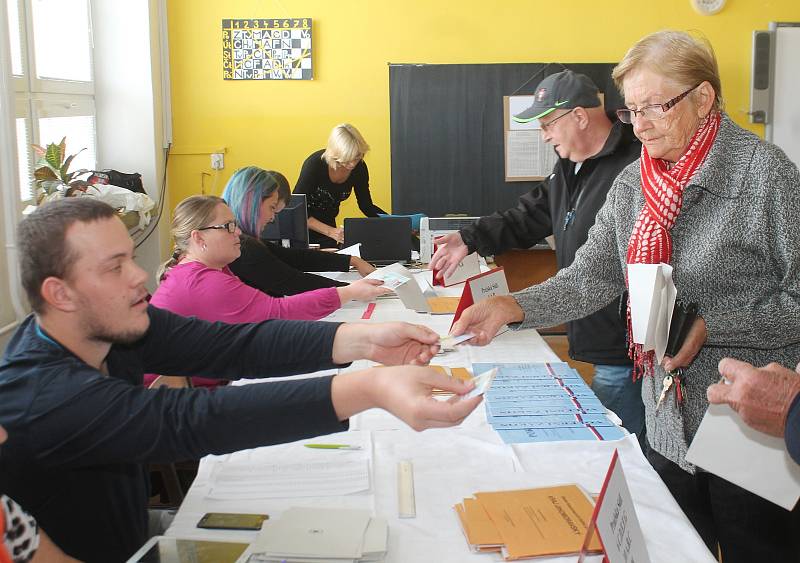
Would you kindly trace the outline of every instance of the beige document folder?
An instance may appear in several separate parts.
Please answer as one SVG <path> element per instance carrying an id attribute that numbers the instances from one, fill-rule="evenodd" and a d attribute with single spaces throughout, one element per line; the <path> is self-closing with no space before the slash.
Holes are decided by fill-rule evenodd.
<path id="1" fill-rule="evenodd" d="M 578 553 L 581 549 L 593 511 L 593 503 L 578 485 L 565 485 L 554 487 L 508 491 L 478 493 L 474 495 L 486 511 L 502 538 L 504 546 L 502 552 L 507 561 L 540 556 L 552 556 Z M 589 551 L 599 551 L 601 547 L 596 534 L 589 547 Z"/>

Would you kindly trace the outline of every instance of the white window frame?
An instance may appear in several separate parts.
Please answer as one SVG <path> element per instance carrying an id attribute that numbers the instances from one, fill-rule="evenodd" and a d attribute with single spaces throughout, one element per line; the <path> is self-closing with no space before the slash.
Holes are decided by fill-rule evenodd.
<path id="1" fill-rule="evenodd" d="M 29 136 L 28 138 L 29 142 L 33 142 L 34 134 L 34 121 L 32 117 L 30 99 L 26 97 L 14 96 L 15 108 L 15 119 L 24 119 Z M 33 173 L 34 159 L 32 150 L 28 150 L 25 156 L 26 168 L 25 172 L 29 183 L 27 191 L 31 191 L 30 183 L 33 177 Z M 21 212 L 24 204 L 31 201 L 31 198 L 23 199 L 20 195 L 20 190 L 16 189 L 17 199 L 17 211 Z M 18 170 L 18 178 L 22 176 L 23 170 Z M 17 154 L 17 162 L 19 162 L 19 155 Z M 15 124 L 15 133 L 16 131 L 16 122 Z"/>
<path id="2" fill-rule="evenodd" d="M 93 70 L 91 82 L 80 81 L 37 78 L 32 0 L 19 0 L 18 8 L 20 12 L 23 74 L 13 76 L 17 117 L 25 117 L 30 128 L 30 143 L 42 145 L 39 133 L 39 119 L 49 117 L 96 116 L 94 96 L 95 90 Z M 30 167 L 28 175 L 32 178 L 35 161 L 33 150 L 30 146 L 27 158 Z M 89 40 L 92 41 L 91 20 L 91 0 L 85 0 L 89 17 Z M 95 154 L 97 154 L 98 138 L 95 118 Z M 32 199 L 20 202 L 21 208 L 28 204 L 33 203 Z M 90 65 L 93 69 L 93 53 L 90 48 Z M 27 113 L 20 113 L 25 111 L 27 105 Z"/>
<path id="3" fill-rule="evenodd" d="M 25 118 L 31 144 L 41 144 L 39 134 L 39 119 L 51 117 L 95 116 L 95 155 L 98 145 L 95 104 L 93 46 L 91 24 L 91 0 L 85 0 L 89 17 L 89 28 L 91 81 L 44 79 L 36 77 L 32 0 L 19 0 L 17 4 L 20 26 L 22 75 L 12 75 L 11 55 L 7 45 L 0 46 L 0 96 L 0 109 L 3 113 L 1 137 L 5 146 L 0 151 L 1 175 L 4 180 L 0 186 L 0 215 L 3 219 L 0 231 L 0 258 L 0 270 L 5 270 L 0 279 L 0 339 L 17 323 L 26 313 L 18 277 L 16 262 L 15 226 L 21 215 L 22 208 L 33 201 L 22 199 L 19 183 L 16 119 Z M 0 41 L 9 36 L 6 0 L 0 0 Z M 28 167 L 28 177 L 32 178 L 35 156 L 31 146 L 24 158 Z"/>

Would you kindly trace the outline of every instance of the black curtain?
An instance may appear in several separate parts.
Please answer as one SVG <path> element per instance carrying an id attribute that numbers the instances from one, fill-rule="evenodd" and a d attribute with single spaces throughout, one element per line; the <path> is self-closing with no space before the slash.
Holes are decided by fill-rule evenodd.
<path id="1" fill-rule="evenodd" d="M 609 112 L 622 106 L 622 100 L 610 76 L 615 63 L 570 64 L 526 63 L 503 64 L 465 64 L 437 65 L 393 64 L 389 66 L 390 89 L 392 208 L 394 213 L 423 212 L 432 217 L 455 213 L 478 216 L 512 207 L 519 196 L 531 188 L 534 182 L 505 182 L 503 134 L 503 95 L 532 95 L 536 86 L 546 76 L 567 68 L 590 76 L 605 95 L 605 107 Z"/>

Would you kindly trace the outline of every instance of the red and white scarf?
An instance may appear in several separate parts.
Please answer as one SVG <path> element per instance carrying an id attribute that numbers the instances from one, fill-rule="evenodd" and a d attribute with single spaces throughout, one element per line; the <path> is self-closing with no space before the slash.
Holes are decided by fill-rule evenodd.
<path id="1" fill-rule="evenodd" d="M 721 113 L 713 110 L 701 122 L 683 156 L 673 165 L 662 159 L 652 158 L 643 144 L 640 161 L 641 185 L 645 203 L 633 228 L 628 246 L 626 262 L 651 264 L 670 263 L 672 255 L 672 240 L 670 231 L 675 224 L 682 207 L 684 189 L 706 158 L 715 139 L 721 122 Z M 654 351 L 642 352 L 642 345 L 633 343 L 629 300 L 627 310 L 629 356 L 634 362 L 633 379 L 637 379 L 644 373 L 652 375 L 653 371 Z"/>

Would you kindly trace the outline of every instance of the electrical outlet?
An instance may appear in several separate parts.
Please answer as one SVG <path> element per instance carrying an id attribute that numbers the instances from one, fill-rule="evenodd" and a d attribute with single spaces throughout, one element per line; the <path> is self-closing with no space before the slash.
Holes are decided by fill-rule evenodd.
<path id="1" fill-rule="evenodd" d="M 222 170 L 224 167 L 224 157 L 223 153 L 211 153 L 211 168 L 214 170 Z"/>

